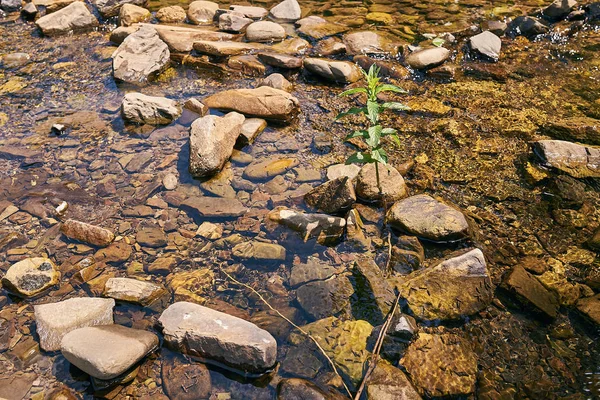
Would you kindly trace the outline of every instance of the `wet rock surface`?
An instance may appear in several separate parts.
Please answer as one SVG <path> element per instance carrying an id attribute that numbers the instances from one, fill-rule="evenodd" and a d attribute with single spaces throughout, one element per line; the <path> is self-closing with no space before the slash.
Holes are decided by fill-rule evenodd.
<path id="1" fill-rule="evenodd" d="M 140 93 L 127 93 L 123 99 L 122 108 L 123 118 L 128 121 L 134 123 L 155 125 L 168 124 L 179 117 L 181 113 L 181 108 L 176 101 L 161 97 L 146 96 Z"/>
<path id="2" fill-rule="evenodd" d="M 34 258 L 27 258 L 12 265 L 8 270 L 2 279 L 2 283 L 3 287 L 15 294 L 22 297 L 31 297 L 39 294 L 58 283 L 60 278 L 60 273 L 53 262 L 49 259 L 40 257 Z"/>
<path id="3" fill-rule="evenodd" d="M 90 29 L 94 27 L 98 26 L 99 22 L 83 2 L 75 1 L 66 7 L 54 13 L 46 15 L 36 21 L 37 25 L 44 34 L 49 36 L 53 35 L 64 34 L 74 31 Z"/>

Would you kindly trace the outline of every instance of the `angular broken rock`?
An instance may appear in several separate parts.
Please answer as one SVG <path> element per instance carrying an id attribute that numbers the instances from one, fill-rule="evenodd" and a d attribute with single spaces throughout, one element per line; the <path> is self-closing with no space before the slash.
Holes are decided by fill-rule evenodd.
<path id="1" fill-rule="evenodd" d="M 326 280 L 320 280 L 307 283 L 299 287 L 296 291 L 297 300 L 303 310 L 312 318 L 316 320 L 332 316 L 348 317 L 351 313 L 350 300 L 354 293 L 354 289 L 352 284 L 347 276 L 339 275 Z"/>
<path id="2" fill-rule="evenodd" d="M 274 211 L 270 214 L 270 219 L 288 227 L 300 233 L 305 241 L 312 239 L 316 239 L 318 243 L 326 245 L 336 243 L 340 240 L 344 233 L 346 224 L 346 220 L 342 218 L 330 216 L 326 214 L 307 214 L 286 209 Z"/>
<path id="3" fill-rule="evenodd" d="M 421 397 L 405 374 L 399 369 L 393 366 L 384 360 L 379 360 L 370 378 L 366 387 L 367 399 L 372 400 L 421 400 Z"/>
<path id="4" fill-rule="evenodd" d="M 530 308 L 534 312 L 536 312 L 548 318 L 553 319 L 558 315 L 559 304 L 555 294 L 544 287 L 540 281 L 536 277 L 529 273 L 521 266 L 517 264 L 510 272 L 504 280 L 502 286 L 510 292 L 514 294 L 519 301 Z"/>
<path id="5" fill-rule="evenodd" d="M 92 0 L 92 4 L 96 7 L 103 18 L 106 18 L 118 15 L 121 7 L 125 4 L 131 4 L 139 6 L 144 6 L 147 0 Z"/>
<path id="6" fill-rule="evenodd" d="M 287 92 L 269 87 L 264 86 L 254 89 L 234 89 L 221 92 L 208 97 L 203 100 L 204 104 L 211 108 L 227 111 L 236 111 L 247 116 L 253 116 L 270 120 L 289 122 L 300 112 L 300 105 L 298 99 Z"/>
<path id="7" fill-rule="evenodd" d="M 355 64 L 347 61 L 339 61 L 316 58 L 305 58 L 303 63 L 306 70 L 327 80 L 342 83 L 353 83 L 359 80 L 363 77 L 359 67 Z"/>
<path id="8" fill-rule="evenodd" d="M 329 181 L 317 187 L 310 192 L 306 194 L 304 198 L 306 203 L 319 211 L 329 214 L 335 214 L 344 212 L 349 210 L 356 201 L 356 197 L 352 180 L 347 177 L 340 177 Z"/>
<path id="9" fill-rule="evenodd" d="M 207 197 L 190 197 L 181 203 L 180 207 L 185 211 L 189 211 L 202 217 L 214 218 L 221 217 L 239 217 L 247 212 L 247 208 L 243 206 L 239 200 L 234 199 Z"/>
<path id="10" fill-rule="evenodd" d="M 566 173 L 576 178 L 595 178 L 600 177 L 600 148 L 582 145 L 565 141 L 557 140 L 543 140 L 533 143 L 533 151 L 543 162 L 550 166 Z"/>
<path id="11" fill-rule="evenodd" d="M 99 325 L 108 325 L 113 324 L 113 310 L 115 303 L 114 299 L 92 298 L 82 297 L 84 298 L 73 298 L 59 302 L 37 305 L 34 306 L 34 310 L 37 333 L 40 339 L 40 345 L 43 350 L 48 351 L 55 351 L 60 350 L 60 346 L 62 339 L 67 333 L 80 328 Z"/>
<path id="12" fill-rule="evenodd" d="M 135 303 L 145 306 L 152 303 L 161 296 L 166 293 L 165 289 L 158 285 L 148 282 L 135 279 L 125 278 L 109 278 L 105 285 L 104 292 L 104 296 L 117 300 Z"/>
<path id="13" fill-rule="evenodd" d="M 146 26 L 156 30 L 161 40 L 165 42 L 172 53 L 188 53 L 192 51 L 193 45 L 196 41 L 229 41 L 234 40 L 237 36 L 230 33 L 221 32 L 202 27 L 197 27 L 190 25 L 183 26 L 179 25 L 172 25 L 152 24 L 142 23 L 136 25 L 142 27 Z"/>
<path id="14" fill-rule="evenodd" d="M 483 254 L 478 248 L 448 259 L 435 266 L 417 271 L 407 276 L 399 288 L 401 295 L 406 301 L 408 307 L 417 318 L 424 320 L 455 320 L 475 314 L 489 305 L 493 298 L 493 289 Z"/>
<path id="15" fill-rule="evenodd" d="M 231 112 L 222 117 L 213 115 L 209 115 L 196 119 L 192 124 L 190 134 L 190 154 L 189 170 L 193 177 L 205 177 L 213 175 L 220 171 L 231 156 L 238 137 L 245 119 L 243 115 L 235 112 Z"/>
<path id="16" fill-rule="evenodd" d="M 110 230 L 78 221 L 69 219 L 63 223 L 60 229 L 63 234 L 71 239 L 77 240 L 88 244 L 100 247 L 105 247 L 112 243 L 115 238 L 115 236 Z"/>
<path id="17" fill-rule="evenodd" d="M 477 363 L 477 357 L 470 344 L 459 336 L 452 334 L 436 334 L 420 333 L 418 337 L 408 348 L 404 356 L 400 361 L 401 365 L 405 367 L 420 394 L 428 397 L 465 396 L 474 392 L 478 372 Z"/>
<path id="18" fill-rule="evenodd" d="M 236 317 L 195 304 L 187 302 L 177 302 L 166 309 L 159 318 L 166 344 L 177 351 L 194 356 L 198 356 L 208 360 L 226 365 L 235 369 L 255 374 L 259 374 L 267 371 L 275 365 L 277 353 L 277 344 L 274 338 L 270 334 L 251 323 Z"/>
<path id="19" fill-rule="evenodd" d="M 161 40 L 156 30 L 150 26 L 145 25 L 140 27 L 137 31 L 129 35 L 125 39 L 113 54 L 113 74 L 116 79 L 129 83 L 136 84 L 144 84 L 164 70 L 170 62 L 170 53 L 167 44 Z"/>
<path id="20" fill-rule="evenodd" d="M 264 119 L 256 118 L 249 118 L 244 121 L 242 126 L 240 135 L 237 140 L 236 145 L 242 147 L 253 143 L 257 136 L 267 127 L 267 123 Z"/>
<path id="21" fill-rule="evenodd" d="M 393 227 L 432 241 L 453 241 L 462 239 L 467 236 L 469 226 L 463 214 L 459 211 L 438 201 L 427 195 L 416 195 L 396 202 L 390 209 L 386 217 L 389 224 Z"/>
<path id="22" fill-rule="evenodd" d="M 49 258 L 37 257 L 35 258 L 27 258 L 12 265 L 6 272 L 1 282 L 3 287 L 8 291 L 21 297 L 32 297 L 57 284 L 60 278 L 60 274 L 55 265 Z"/>
<path id="23" fill-rule="evenodd" d="M 149 353 L 157 348 L 159 343 L 158 337 L 150 332 L 117 325 L 105 325 L 80 328 L 70 332 L 63 337 L 61 344 L 61 351 L 64 357 L 71 363 L 94 378 L 107 380 L 117 377 L 125 372 Z"/>
<path id="24" fill-rule="evenodd" d="M 392 287 L 384 278 L 381 270 L 374 260 L 367 257 L 361 257 L 355 263 L 352 271 L 355 278 L 357 293 L 359 299 L 364 305 L 360 310 L 366 314 L 365 319 L 375 326 L 383 323 L 395 302 L 396 296 Z"/>
<path id="25" fill-rule="evenodd" d="M 89 29 L 99 25 L 99 23 L 95 16 L 91 13 L 84 2 L 76 1 L 66 7 L 58 11 L 46 15 L 36 20 L 36 24 L 46 36 L 62 34 L 74 31 Z"/>
<path id="26" fill-rule="evenodd" d="M 485 31 L 468 39 L 469 40 L 469 45 L 472 50 L 490 59 L 497 61 L 499 57 L 501 48 L 501 41 L 499 37 L 493 33 L 489 31 Z"/>
<path id="27" fill-rule="evenodd" d="M 181 108 L 177 101 L 161 97 L 148 96 L 143 94 L 142 93 L 128 93 L 124 96 L 122 104 L 122 111 L 123 119 L 127 121 L 140 124 L 161 125 L 170 123 L 181 115 Z"/>
<path id="28" fill-rule="evenodd" d="M 254 21 L 243 14 L 238 12 L 233 11 L 231 12 L 227 12 L 219 16 L 218 26 L 220 30 L 231 32 L 242 32 L 247 26 Z"/>

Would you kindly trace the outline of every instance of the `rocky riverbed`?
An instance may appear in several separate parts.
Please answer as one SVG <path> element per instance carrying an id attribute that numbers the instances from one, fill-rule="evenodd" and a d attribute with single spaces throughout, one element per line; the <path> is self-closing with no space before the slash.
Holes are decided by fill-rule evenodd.
<path id="1" fill-rule="evenodd" d="M 343 399 L 362 391 L 362 398 L 374 400 L 448 398 L 501 399 L 591 399 L 600 397 L 600 166 L 600 3 L 567 1 L 483 2 L 347 1 L 219 2 L 141 1 L 0 0 L 0 398 L 13 399 Z M 360 68 L 380 67 L 384 81 L 404 88 L 408 93 L 381 95 L 381 100 L 402 102 L 411 109 L 385 113 L 383 123 L 398 130 L 402 146 L 388 144 L 389 166 L 380 166 L 381 194 L 377 187 L 375 167 L 343 164 L 362 143 L 342 139 L 361 126 L 361 119 L 335 120 L 339 112 L 365 104 L 361 95 L 339 98 L 341 91 L 365 84 Z"/>

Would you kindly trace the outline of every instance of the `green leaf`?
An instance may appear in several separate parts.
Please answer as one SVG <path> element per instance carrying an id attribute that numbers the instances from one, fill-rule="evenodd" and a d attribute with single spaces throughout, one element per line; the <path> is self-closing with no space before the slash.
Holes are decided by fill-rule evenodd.
<path id="1" fill-rule="evenodd" d="M 402 111 L 410 110 L 410 107 L 398 102 L 386 102 L 381 105 L 382 108 L 387 109 Z"/>
<path id="2" fill-rule="evenodd" d="M 372 124 L 376 124 L 379 118 L 380 105 L 375 101 L 369 100 L 367 102 L 367 111 L 368 117 Z"/>
<path id="3" fill-rule="evenodd" d="M 350 95 L 358 93 L 367 93 L 367 89 L 362 87 L 357 87 L 359 88 L 355 88 L 347 90 L 338 95 L 340 96 L 339 97 L 349 96 Z"/>
<path id="4" fill-rule="evenodd" d="M 402 144 L 397 134 L 393 133 L 395 134 L 390 134 L 389 137 L 391 137 L 398 147 L 402 147 Z"/>
<path id="5" fill-rule="evenodd" d="M 404 93 L 408 93 L 407 91 L 395 85 L 389 84 L 382 84 L 377 87 L 376 92 L 377 94 L 381 92 L 387 92 Z"/>
<path id="6" fill-rule="evenodd" d="M 370 148 L 376 148 L 379 146 L 381 137 L 382 129 L 381 125 L 377 125 L 369 128 L 367 134 L 368 132 L 367 138 L 366 136 L 365 141 Z"/>
<path id="7" fill-rule="evenodd" d="M 374 162 L 374 161 L 371 156 L 372 155 L 365 154 L 359 151 L 355 153 L 348 158 L 345 163 L 347 164 L 358 163 L 370 163 Z"/>
<path id="8" fill-rule="evenodd" d="M 365 113 L 368 111 L 363 107 L 357 108 L 359 107 L 354 107 L 344 112 L 339 113 L 336 117 L 336 121 L 337 120 L 349 115 L 354 115 L 358 114 Z"/>
<path id="9" fill-rule="evenodd" d="M 437 47 L 440 47 L 444 45 L 445 41 L 444 39 L 440 38 L 436 38 L 432 40 L 432 44 Z"/>
<path id="10" fill-rule="evenodd" d="M 359 131 L 355 131 L 347 136 L 345 137 L 344 141 L 347 141 L 354 138 L 359 137 L 367 138 L 369 135 L 368 131 L 360 130 Z"/>
<path id="11" fill-rule="evenodd" d="M 388 157 L 386 152 L 382 149 L 378 149 L 372 150 L 371 154 L 371 158 L 377 162 L 378 162 L 382 164 L 387 164 Z"/>
<path id="12" fill-rule="evenodd" d="M 383 128 L 381 134 L 382 132 L 382 136 L 393 135 L 395 135 L 397 132 L 397 130 L 392 128 Z"/>

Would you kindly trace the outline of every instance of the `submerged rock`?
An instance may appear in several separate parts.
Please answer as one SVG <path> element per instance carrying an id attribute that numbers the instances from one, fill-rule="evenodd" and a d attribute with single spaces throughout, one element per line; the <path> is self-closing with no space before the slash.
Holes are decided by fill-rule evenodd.
<path id="1" fill-rule="evenodd" d="M 50 259 L 42 257 L 27 258 L 12 265 L 6 272 L 1 282 L 3 287 L 8 291 L 20 297 L 32 297 L 39 294 L 58 283 L 60 278 L 60 274 L 55 265 Z"/>
<path id="2" fill-rule="evenodd" d="M 600 177 L 600 149 L 595 147 L 582 145 L 560 140 L 542 140 L 533 143 L 533 152 L 544 162 L 550 166 L 577 178 L 595 178 Z"/>
<path id="3" fill-rule="evenodd" d="M 135 32 L 127 36 L 112 56 L 113 60 L 113 74 L 115 79 L 134 84 L 144 84 L 164 70 L 169 65 L 170 59 L 170 53 L 167 44 L 161 40 L 156 30 L 149 26 L 144 25 Z"/>
<path id="4" fill-rule="evenodd" d="M 392 287 L 384 278 L 381 270 L 377 264 L 371 259 L 366 257 L 361 257 L 355 262 L 352 271 L 355 278 L 357 293 L 360 305 L 357 307 L 364 318 L 374 325 L 378 325 L 382 324 L 396 301 L 396 296 Z"/>
<path id="5" fill-rule="evenodd" d="M 368 201 L 374 201 L 383 200 L 383 202 L 390 203 L 397 201 L 407 196 L 408 192 L 404 179 L 398 171 L 391 165 L 378 165 L 379 171 L 379 179 L 382 191 L 380 195 L 377 179 L 376 166 L 374 163 L 368 163 L 363 166 L 357 176 L 356 189 L 356 193 L 358 197 Z"/>
<path id="6" fill-rule="evenodd" d="M 287 378 L 280 381 L 277 387 L 277 400 L 343 400 L 347 398 L 331 390 L 326 392 L 314 384 L 307 380 L 296 378 Z"/>
<path id="7" fill-rule="evenodd" d="M 333 316 L 340 316 L 347 317 L 351 315 L 350 302 L 350 298 L 354 293 L 354 289 L 349 279 L 345 276 L 336 276 L 329 279 L 309 282 L 299 287 L 296 292 L 297 300 L 301 307 L 311 318 L 315 320 Z"/>
<path id="8" fill-rule="evenodd" d="M 112 243 L 115 238 L 115 236 L 110 230 L 78 221 L 69 219 L 63 223 L 60 229 L 63 234 L 71 239 L 77 240 L 88 244 L 100 247 L 105 247 Z"/>
<path id="9" fill-rule="evenodd" d="M 293 288 L 312 281 L 325 280 L 336 273 L 336 269 L 328 264 L 314 257 L 309 257 L 306 263 L 297 264 L 292 267 L 291 273 L 289 281 L 289 285 Z"/>
<path id="10" fill-rule="evenodd" d="M 44 16 L 40 18 L 35 22 L 39 29 L 47 36 L 67 33 L 72 31 L 85 30 L 98 26 L 99 23 L 95 16 L 90 12 L 84 2 L 76 1 L 66 7 L 60 10 Z"/>
<path id="11" fill-rule="evenodd" d="M 578 311 L 586 317 L 592 322 L 600 326 L 600 294 L 596 294 L 598 295 L 581 299 L 578 301 L 576 306 Z"/>
<path id="12" fill-rule="evenodd" d="M 418 69 L 427 69 L 431 68 L 436 67 L 442 64 L 449 58 L 451 54 L 449 50 L 442 47 L 436 47 L 416 51 L 412 53 L 406 57 L 406 61 L 411 68 Z"/>
<path id="13" fill-rule="evenodd" d="M 217 3 L 209 1 L 194 1 L 189 4 L 187 14 L 188 20 L 192 23 L 197 25 L 202 24 L 211 24 L 219 7 Z"/>
<path id="14" fill-rule="evenodd" d="M 269 87 L 264 86 L 254 89 L 237 89 L 224 91 L 208 97 L 203 100 L 204 104 L 210 108 L 220 109 L 227 111 L 236 111 L 247 116 L 253 116 L 270 120 L 289 122 L 300 112 L 300 105 L 297 98 L 282 90 L 276 89 Z"/>
<path id="15" fill-rule="evenodd" d="M 334 217 L 324 214 L 307 214 L 285 209 L 273 212 L 269 215 L 271 219 L 292 229 L 300 233 L 305 241 L 312 239 L 316 239 L 318 243 L 326 245 L 337 243 L 341 238 L 344 233 L 346 222 L 344 218 Z"/>
<path id="16" fill-rule="evenodd" d="M 61 302 L 35 305 L 34 310 L 37 333 L 40 339 L 40 345 L 43 350 L 48 351 L 55 351 L 60 350 L 60 345 L 63 337 L 68 333 L 76 329 L 90 326 L 101 325 L 109 325 L 113 324 L 113 310 L 115 303 L 114 299 L 94 298 L 72 298 Z"/>
<path id="17" fill-rule="evenodd" d="M 330 22 L 318 16 L 310 16 L 297 21 L 296 24 L 298 26 L 297 31 L 301 34 L 310 38 L 317 40 L 336 35 L 342 33 L 347 32 L 350 28 L 344 25 Z M 347 46 L 344 45 L 344 53 Z M 321 53 L 323 55 L 327 54 Z"/>
<path id="18" fill-rule="evenodd" d="M 149 305 L 166 293 L 164 288 L 150 282 L 127 278 L 111 278 L 106 281 L 104 291 L 104 295 L 117 300 L 140 304 L 144 306 Z"/>
<path id="19" fill-rule="evenodd" d="M 297 0 L 285 0 L 273 7 L 270 11 L 270 15 L 273 19 L 278 20 L 284 22 L 294 22 L 300 19 L 302 14 L 300 6 Z"/>
<path id="20" fill-rule="evenodd" d="M 426 239 L 436 241 L 453 241 L 462 239 L 467 237 L 469 226 L 463 214 L 459 211 L 438 201 L 427 195 L 422 194 L 410 197 L 396 202 L 390 209 L 386 217 L 389 224 L 394 228 L 399 229 Z"/>
<path id="21" fill-rule="evenodd" d="M 405 374 L 399 369 L 393 366 L 386 361 L 380 359 L 377 364 L 370 377 L 366 386 L 367 400 L 421 400 L 421 397 Z"/>
<path id="22" fill-rule="evenodd" d="M 488 31 L 483 32 L 474 36 L 469 39 L 469 45 L 472 50 L 492 60 L 497 61 L 499 57 L 501 48 L 501 42 L 500 38 L 493 33 Z"/>
<path id="23" fill-rule="evenodd" d="M 284 261 L 286 257 L 286 251 L 284 247 L 277 244 L 254 241 L 250 241 L 248 242 L 240 243 L 233 247 L 232 254 L 237 257 L 245 259 L 260 260 L 277 260 Z"/>
<path id="24" fill-rule="evenodd" d="M 524 304 L 529 306 L 532 311 L 537 312 L 549 318 L 554 319 L 558 314 L 559 304 L 555 294 L 546 289 L 538 279 L 529 273 L 522 267 L 522 266 L 516 265 L 504 280 L 502 286 L 515 295 L 518 300 Z"/>
<path id="25" fill-rule="evenodd" d="M 406 277 L 400 285 L 400 292 L 413 314 L 418 318 L 424 320 L 455 320 L 475 314 L 489 305 L 493 297 L 493 289 L 483 254 L 478 248 L 448 259 L 435 266 L 417 271 Z"/>
<path id="26" fill-rule="evenodd" d="M 159 318 L 166 344 L 177 351 L 194 356 L 198 356 L 213 362 L 221 363 L 233 368 L 254 374 L 266 372 L 275 365 L 277 353 L 277 344 L 274 338 L 270 334 L 251 323 L 236 317 L 195 304 L 186 302 L 177 302 L 166 309 Z"/>
<path id="27" fill-rule="evenodd" d="M 298 160 L 294 158 L 267 158 L 269 159 L 254 162 L 246 167 L 243 174 L 244 178 L 252 180 L 264 180 L 285 173 L 299 164 Z"/>
<path id="28" fill-rule="evenodd" d="M 345 61 L 338 61 L 315 58 L 306 58 L 304 61 L 304 67 L 312 73 L 331 81 L 343 83 L 352 83 L 362 79 L 363 76 L 359 68 L 353 63 Z"/>
<path id="29" fill-rule="evenodd" d="M 80 369 L 95 378 L 105 380 L 115 378 L 125 372 L 149 353 L 157 348 L 159 343 L 158 337 L 153 333 L 141 330 L 133 329 L 118 325 L 106 325 L 80 328 L 72 331 L 63 337 L 61 344 L 61 352 L 67 360 Z"/>
<path id="30" fill-rule="evenodd" d="M 96 7 L 103 18 L 112 17 L 118 15 L 121 8 L 124 4 L 130 4 L 140 6 L 144 6 L 147 0 L 92 0 L 92 4 Z"/>
<path id="31" fill-rule="evenodd" d="M 209 399 L 212 391 L 211 377 L 210 372 L 204 364 L 197 362 L 191 362 L 180 356 L 169 357 L 168 359 L 164 357 L 165 350 L 161 354 L 162 361 L 161 372 L 162 384 L 169 399 L 186 400 L 190 400 Z"/>
<path id="32" fill-rule="evenodd" d="M 322 212 L 329 214 L 335 214 L 344 212 L 350 209 L 356 201 L 356 197 L 352 180 L 347 177 L 341 177 L 327 182 L 317 187 L 310 192 L 306 194 L 304 198 L 306 203 L 310 206 Z"/>
<path id="33" fill-rule="evenodd" d="M 410 375 L 412 381 L 422 396 L 430 397 L 457 396 L 465 396 L 474 392 L 478 372 L 476 355 L 468 342 L 459 336 L 452 334 L 436 334 L 420 333 L 418 337 L 408 348 L 404 356 L 400 361 Z"/>
<path id="34" fill-rule="evenodd" d="M 549 121 L 540 127 L 543 134 L 550 136 L 555 139 L 569 140 L 596 145 L 600 145 L 600 124 L 597 119 L 588 117 L 573 117 L 571 118 L 557 118 Z"/>
<path id="35" fill-rule="evenodd" d="M 231 156 L 238 137 L 245 119 L 243 115 L 235 112 L 231 112 L 222 117 L 213 115 L 209 115 L 196 119 L 191 126 L 190 137 L 190 154 L 189 170 L 193 177 L 204 177 L 213 175 L 219 172 Z"/>
<path id="36" fill-rule="evenodd" d="M 190 197 L 181 203 L 180 207 L 184 210 L 200 216 L 201 217 L 209 218 L 230 217 L 238 217 L 246 213 L 247 209 L 239 200 L 234 199 L 207 197 Z"/>
<path id="37" fill-rule="evenodd" d="M 181 108 L 177 101 L 161 97 L 148 96 L 143 94 L 142 93 L 128 93 L 124 96 L 121 108 L 124 120 L 131 122 L 140 124 L 159 125 L 169 124 L 181 115 Z"/>

